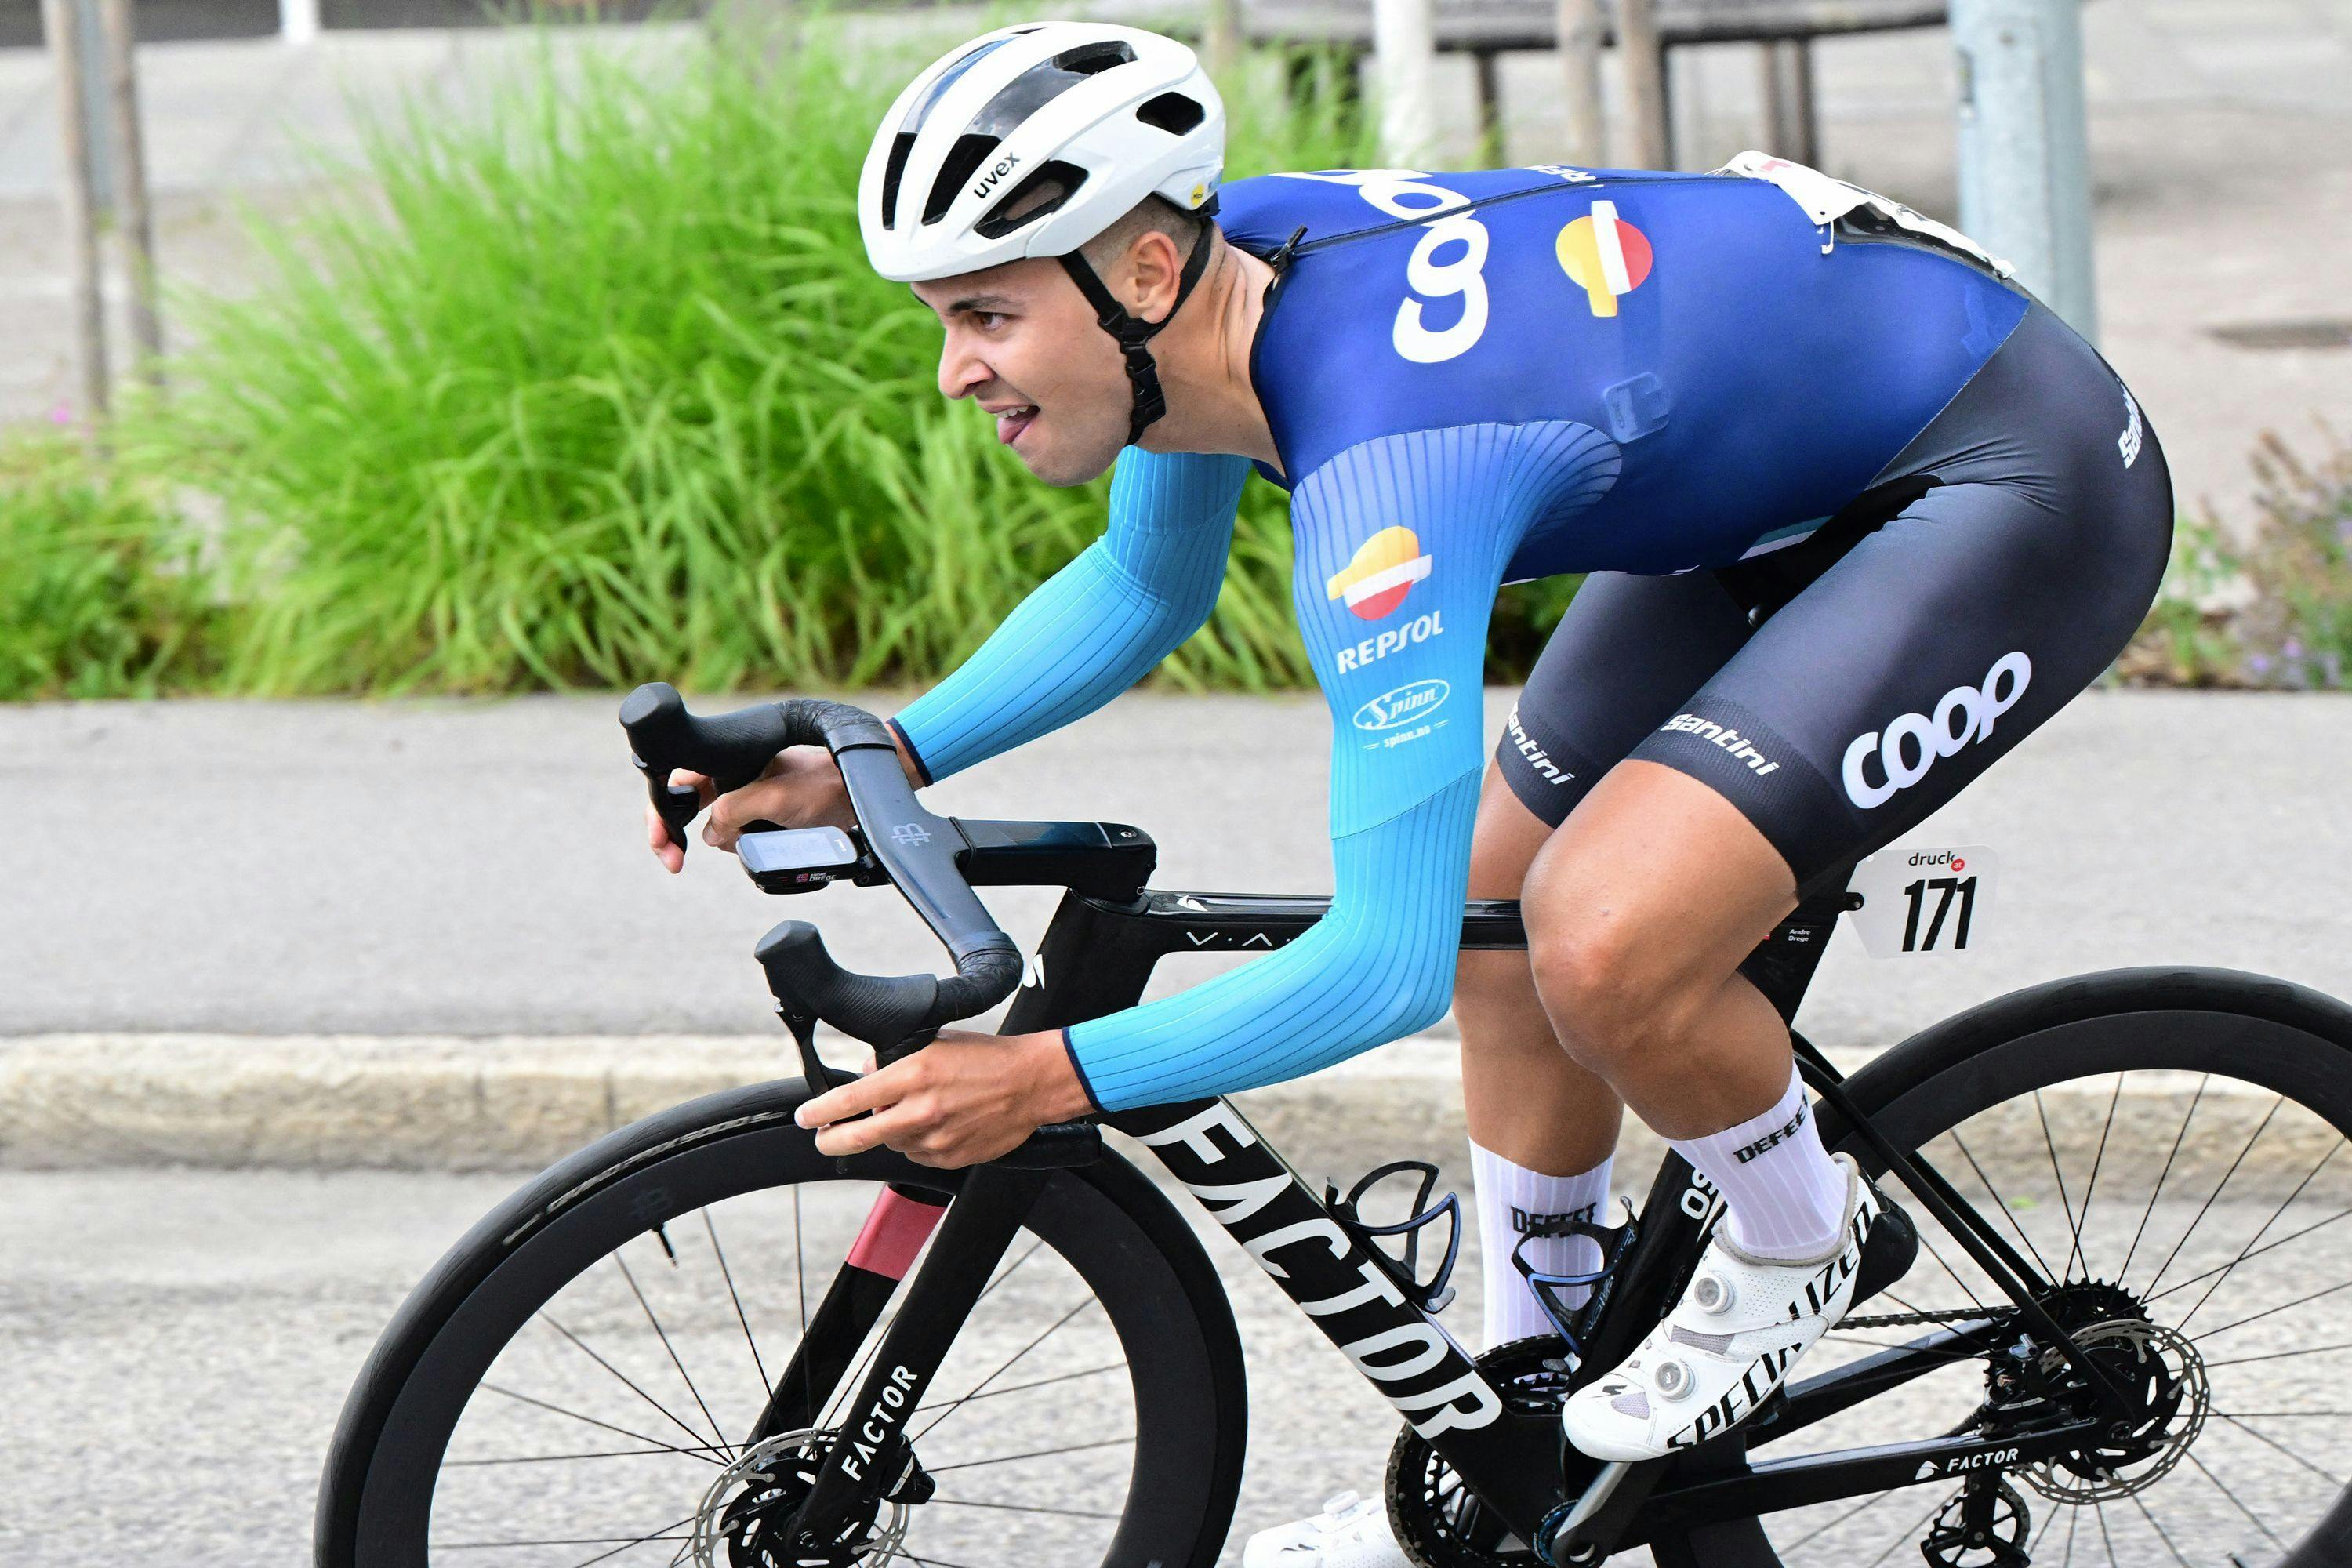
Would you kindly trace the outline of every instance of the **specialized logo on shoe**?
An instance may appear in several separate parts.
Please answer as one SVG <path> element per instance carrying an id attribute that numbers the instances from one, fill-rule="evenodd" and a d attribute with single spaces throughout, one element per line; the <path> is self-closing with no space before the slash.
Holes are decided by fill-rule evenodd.
<path id="1" fill-rule="evenodd" d="M 1669 1450 L 1696 1447 L 1734 1425 L 1777 1388 L 1804 1347 L 1792 1344 L 1765 1352 L 1749 1365 L 1736 1386 L 1688 1425 L 1667 1438 Z"/>
<path id="2" fill-rule="evenodd" d="M 1904 713 L 1881 731 L 1864 732 L 1850 743 L 1843 756 L 1843 779 L 1849 797 L 1863 809 L 1874 809 L 1924 778 L 1937 758 L 1953 756 L 1971 742 L 1990 737 L 1997 719 L 2018 702 L 2031 679 L 2031 661 L 2023 651 L 2011 651 L 1992 664 L 1980 686 L 1956 686 L 1939 700 L 1931 717 L 1916 712 Z M 1871 782 L 1868 764 L 1874 751 L 1880 759 L 1883 782 Z"/>
<path id="3" fill-rule="evenodd" d="M 1808 1103 L 1801 1100 L 1794 1115 L 1781 1127 L 1735 1151 L 1735 1156 L 1739 1163 L 1748 1163 L 1795 1134 L 1804 1125 L 1808 1113 Z"/>
<path id="4" fill-rule="evenodd" d="M 1522 727 L 1516 705 L 1507 721 L 1507 731 L 1511 742 L 1529 766 L 1540 776 L 1555 786 L 1565 784 L 1575 777 L 1573 773 L 1559 766 L 1549 755 L 1548 752 L 1531 738 Z"/>
<path id="5" fill-rule="evenodd" d="M 1756 749 L 1748 738 L 1739 734 L 1737 731 L 1689 713 L 1682 713 L 1662 725 L 1661 731 L 1689 733 L 1716 745 L 1747 766 L 1759 776 L 1768 775 L 1780 766 Z"/>
<path id="6" fill-rule="evenodd" d="M 1560 230 L 1556 242 L 1557 260 L 1570 279 L 1586 290 L 1590 310 L 1595 318 L 1613 318 L 1619 314 L 1618 298 L 1637 289 L 1652 271 L 1654 257 L 1649 237 L 1630 222 L 1620 217 L 1612 201 L 1595 200 L 1588 216 L 1571 221 Z"/>
<path id="7" fill-rule="evenodd" d="M 2140 412 L 2128 389 L 2125 388 L 2123 393 L 2127 416 L 2127 425 L 2116 441 L 2124 467 L 2127 469 L 2133 465 L 2141 449 L 2144 429 Z"/>
<path id="8" fill-rule="evenodd" d="M 1401 606 L 1415 584 L 1429 577 L 1433 563 L 1412 529 L 1395 525 L 1380 531 L 1358 548 L 1347 567 L 1327 580 L 1327 598 L 1342 600 L 1351 614 L 1364 620 L 1381 620 Z"/>

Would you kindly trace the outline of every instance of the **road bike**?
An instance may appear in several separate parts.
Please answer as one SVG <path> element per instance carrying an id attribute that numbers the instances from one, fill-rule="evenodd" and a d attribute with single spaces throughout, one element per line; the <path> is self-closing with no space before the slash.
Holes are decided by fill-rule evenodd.
<path id="1" fill-rule="evenodd" d="M 1565 1394 L 1618 1362 L 1677 1300 L 1721 1203 L 1683 1160 L 1666 1156 L 1640 1206 L 1585 1226 L 1603 1260 L 1591 1277 L 1531 1276 L 1559 1331 L 1468 1354 L 1444 1326 L 1460 1210 L 1423 1161 L 1391 1162 L 1346 1191 L 1309 1182 L 1227 1100 L 1167 1105 L 1045 1129 L 997 1163 L 941 1172 L 887 1152 L 824 1157 L 793 1110 L 846 1075 L 818 1055 L 820 1020 L 892 1060 L 1012 995 L 1007 1033 L 1062 1026 L 1133 1005 L 1167 954 L 1279 947 L 1316 921 L 1325 899 L 1152 890 L 1153 841 L 1120 824 L 955 820 L 918 802 L 883 723 L 850 706 L 802 700 L 697 719 L 667 686 L 646 687 L 622 710 L 638 764 L 679 842 L 698 803 L 666 784 L 675 767 L 740 785 L 789 745 L 826 744 L 841 767 L 858 826 L 747 832 L 741 866 L 769 893 L 891 884 L 946 945 L 956 973 L 879 978 L 843 970 L 806 922 L 778 925 L 756 952 L 799 1055 L 801 1076 L 714 1093 L 625 1127 L 535 1178 L 481 1221 L 418 1284 L 370 1355 L 336 1430 L 318 1505 L 316 1560 L 329 1568 L 471 1563 L 1207 1567 L 1225 1550 L 1250 1428 L 1242 1344 L 1196 1227 L 1103 1130 L 1123 1134 L 1229 1234 L 1399 1414 L 1385 1498 L 1401 1542 L 1432 1568 L 1587 1564 L 1643 1546 L 1663 1568 L 1873 1567 L 1917 1556 L 1935 1568 L 2086 1563 L 2314 1568 L 2352 1563 L 2346 1372 L 2352 1268 L 2327 1248 L 2352 1206 L 2352 1009 L 2284 981 L 2203 967 L 2120 969 L 2030 987 L 1926 1029 L 1844 1077 L 1799 1033 L 1795 1047 L 1830 1145 L 1851 1152 L 1916 1222 L 1916 1259 L 1748 1420 L 1654 1463 L 1600 1465 L 1564 1447 L 1557 1414 Z M 1741 971 L 1791 1020 L 1852 892 L 1807 897 Z M 1022 883 L 1066 889 L 1033 959 L 997 926 L 973 889 Z M 1515 904 L 1468 905 L 1465 948 L 1524 947 Z"/>

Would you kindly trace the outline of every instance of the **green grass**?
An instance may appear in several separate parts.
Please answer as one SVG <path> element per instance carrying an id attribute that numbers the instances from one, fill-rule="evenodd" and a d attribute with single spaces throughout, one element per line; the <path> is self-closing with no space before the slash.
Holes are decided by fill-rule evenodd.
<path id="1" fill-rule="evenodd" d="M 257 229 L 273 268 L 251 298 L 195 305 L 203 349 L 176 369 L 174 402 L 125 420 L 131 459 L 217 494 L 234 520 L 224 568 L 241 614 L 223 658 L 227 687 L 266 693 L 618 687 L 657 677 L 701 689 L 922 683 L 954 667 L 1025 593 L 1100 531 L 1107 485 L 1049 490 L 997 446 L 986 417 L 936 393 L 937 321 L 902 288 L 871 274 L 858 237 L 853 194 L 867 139 L 897 86 L 929 53 L 853 58 L 821 22 L 764 75 L 719 50 L 656 70 L 617 56 L 548 54 L 476 116 L 447 116 L 422 103 L 371 132 L 364 162 L 376 195 L 292 226 Z M 1290 623 L 1286 503 L 1253 480 L 1227 588 L 1214 618 L 1164 676 L 1181 687 L 1267 689 L 1309 679 Z M 1361 162 L 1359 136 L 1323 99 L 1296 110 L 1276 90 L 1277 60 L 1260 57 L 1232 91 L 1234 174 Z"/>
<path id="2" fill-rule="evenodd" d="M 139 696 L 204 682 L 216 627 L 205 580 L 193 571 L 194 545 L 149 493 L 134 484 L 99 478 L 79 446 L 58 435 L 20 433 L 0 442 L 0 700 Z"/>

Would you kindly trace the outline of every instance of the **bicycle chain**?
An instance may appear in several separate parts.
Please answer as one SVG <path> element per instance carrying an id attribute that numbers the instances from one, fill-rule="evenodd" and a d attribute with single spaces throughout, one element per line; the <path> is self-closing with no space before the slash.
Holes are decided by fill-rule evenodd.
<path id="1" fill-rule="evenodd" d="M 1979 1308 L 1971 1308 L 1846 1318 L 1834 1326 L 1840 1330 L 1887 1328 L 1952 1322 L 1992 1320 L 2004 1315 Z"/>

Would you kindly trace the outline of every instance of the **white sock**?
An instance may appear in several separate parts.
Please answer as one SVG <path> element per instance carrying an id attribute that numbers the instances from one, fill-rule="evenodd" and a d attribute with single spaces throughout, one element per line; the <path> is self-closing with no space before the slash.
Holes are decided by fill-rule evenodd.
<path id="1" fill-rule="evenodd" d="M 1611 1162 L 1606 1160 L 1591 1171 L 1566 1176 L 1552 1176 L 1520 1166 L 1471 1141 L 1470 1144 L 1484 1280 L 1484 1343 L 1487 1348 L 1517 1339 L 1558 1331 L 1512 1260 L 1514 1250 L 1535 1219 L 1559 1214 L 1591 1221 L 1601 1217 L 1609 1194 Z M 1555 1274 L 1591 1273 L 1601 1267 L 1599 1245 L 1585 1237 L 1538 1237 L 1526 1247 L 1527 1260 L 1541 1272 Z M 1566 1308 L 1581 1304 L 1589 1291 L 1584 1287 L 1560 1287 L 1554 1296 Z"/>
<path id="2" fill-rule="evenodd" d="M 1830 1158 L 1820 1140 L 1816 1121 L 1792 1061 L 1789 1088 L 1774 1107 L 1726 1131 L 1696 1139 L 1672 1141 L 1672 1147 L 1713 1184 L 1725 1200 L 1728 1239 L 1744 1251 L 1765 1258 L 1794 1260 L 1819 1257 L 1843 1230 L 1849 1191 L 1848 1173 Z"/>

